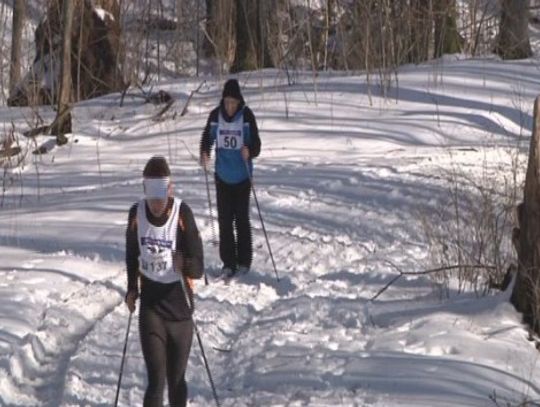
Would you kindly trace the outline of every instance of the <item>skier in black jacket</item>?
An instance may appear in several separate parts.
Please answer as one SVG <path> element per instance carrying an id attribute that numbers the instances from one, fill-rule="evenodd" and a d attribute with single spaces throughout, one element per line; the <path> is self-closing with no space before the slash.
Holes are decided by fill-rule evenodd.
<path id="1" fill-rule="evenodd" d="M 246 105 L 237 80 L 231 79 L 225 83 L 220 104 L 209 115 L 200 143 L 200 160 L 204 170 L 208 170 L 212 146 L 215 145 L 216 156 L 215 165 L 215 174 L 219 230 L 219 245 L 220 257 L 223 263 L 222 272 L 226 277 L 231 277 L 237 272 L 241 274 L 248 272 L 251 266 L 253 257 L 251 227 L 249 216 L 249 201 L 251 189 L 251 183 L 250 178 L 253 171 L 252 159 L 259 155 L 261 148 L 261 143 L 255 117 L 250 108 Z M 236 227 L 236 238 L 234 231 Z"/>
<path id="2" fill-rule="evenodd" d="M 141 346 L 148 374 L 148 384 L 144 399 L 144 407 L 162 407 L 165 382 L 167 379 L 169 403 L 171 407 L 184 407 L 187 403 L 187 385 L 185 379 L 185 374 L 191 346 L 193 331 L 192 312 L 193 296 L 191 279 L 200 278 L 203 274 L 203 252 L 201 239 L 190 207 L 184 202 L 172 196 L 169 166 L 163 157 L 155 156 L 148 161 L 143 172 L 144 199 L 134 204 L 129 211 L 128 224 L 126 232 L 126 259 L 128 283 L 126 302 L 130 312 L 134 312 L 136 302 L 140 295 L 139 325 Z M 184 288 L 190 299 L 186 299 Z"/>

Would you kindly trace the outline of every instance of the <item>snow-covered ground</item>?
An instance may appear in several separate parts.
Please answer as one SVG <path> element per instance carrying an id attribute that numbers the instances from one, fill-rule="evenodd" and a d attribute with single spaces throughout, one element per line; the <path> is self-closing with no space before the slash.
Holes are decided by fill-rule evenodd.
<path id="1" fill-rule="evenodd" d="M 419 212 L 428 215 L 445 204 L 449 187 L 441 171 L 458 167 L 480 179 L 487 168 L 512 169 L 511 152 L 521 147 L 521 173 L 524 168 L 532 122 L 532 106 L 540 81 L 536 59 L 505 63 L 494 59 L 462 60 L 450 56 L 430 64 L 404 67 L 399 73 L 399 86 L 382 99 L 376 86 L 367 86 L 365 77 L 336 73 L 299 75 L 291 87 L 282 73 L 272 70 L 240 76 L 247 100 L 258 118 L 263 145 L 262 154 L 256 162 L 254 182 L 280 279 L 275 276 L 254 202 L 252 211 L 255 253 L 253 272 L 228 286 L 210 279 L 210 285 L 197 284 L 195 317 L 222 406 L 495 406 L 540 399 L 538 352 L 508 299 L 509 291 L 480 297 L 468 292 L 442 297 L 428 277 L 404 276 L 372 302 L 372 298 L 396 275 L 396 269 L 412 272 L 431 266 Z M 122 108 L 119 94 L 79 103 L 74 111 L 74 131 L 69 144 L 40 157 L 28 155 L 25 167 L 8 172 L 0 210 L 0 406 L 112 406 L 129 314 L 125 307 L 124 232 L 129 206 L 141 196 L 141 173 L 146 160 L 155 153 L 167 156 L 172 166 L 176 193 L 192 206 L 205 243 L 205 258 L 208 274 L 220 267 L 217 248 L 213 246 L 204 175 L 194 159 L 207 114 L 218 101 L 222 83 L 209 77 L 190 103 L 187 115 L 179 116 L 191 91 L 198 87 L 202 79 L 177 80 L 159 85 L 177 100 L 161 121 L 151 120 L 160 109 L 128 95 Z M 135 318 L 131 326 L 119 405 L 141 406 L 146 380 Z M 198 345 L 194 339 L 188 374 L 191 406 L 210 406 L 214 403 Z M 24 130 L 33 113 L 29 110 L 1 108 L 0 129 Z M 45 109 L 40 113 L 47 122 L 55 113 Z"/>

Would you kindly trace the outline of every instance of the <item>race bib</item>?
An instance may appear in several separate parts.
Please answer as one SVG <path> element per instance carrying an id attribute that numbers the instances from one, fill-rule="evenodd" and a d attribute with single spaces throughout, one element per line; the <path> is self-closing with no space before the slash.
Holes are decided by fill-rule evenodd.
<path id="1" fill-rule="evenodd" d="M 172 267 L 172 262 L 167 258 L 171 257 L 166 255 L 159 256 L 153 255 L 151 256 L 149 255 L 140 259 L 140 264 L 141 270 L 145 275 L 154 274 L 158 276 L 166 273 Z"/>
<path id="2" fill-rule="evenodd" d="M 243 138 L 242 131 L 238 130 L 220 129 L 218 132 L 217 142 L 218 148 L 234 150 L 240 150 L 243 146 Z"/>
<path id="3" fill-rule="evenodd" d="M 180 280 L 179 274 L 175 271 L 174 264 L 173 255 L 176 249 L 176 245 L 179 211 L 181 200 L 174 198 L 174 201 L 171 214 L 164 226 L 158 227 L 150 224 L 146 216 L 146 204 L 144 200 L 139 201 L 137 211 L 138 235 L 140 254 L 138 259 L 140 272 L 146 277 L 154 281 L 166 284 Z"/>
<path id="4" fill-rule="evenodd" d="M 168 273 L 173 269 L 172 250 L 172 241 L 145 236 L 141 240 L 141 248 L 142 250 L 139 259 L 140 268 L 142 273 L 148 276 L 161 277 Z"/>

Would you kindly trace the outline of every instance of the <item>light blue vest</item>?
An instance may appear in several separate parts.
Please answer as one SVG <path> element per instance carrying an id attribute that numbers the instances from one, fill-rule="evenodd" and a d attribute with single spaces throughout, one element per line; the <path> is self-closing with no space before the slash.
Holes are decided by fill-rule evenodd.
<path id="1" fill-rule="evenodd" d="M 211 123 L 211 132 L 212 140 L 215 144 L 216 157 L 215 166 L 216 172 L 219 178 L 225 182 L 231 184 L 236 184 L 248 179 L 251 174 L 253 169 L 251 160 L 246 164 L 241 155 L 241 148 L 245 145 L 249 145 L 251 140 L 249 123 L 244 123 L 244 112 L 242 108 L 234 117 L 231 122 L 227 122 L 219 111 L 218 122 Z"/>

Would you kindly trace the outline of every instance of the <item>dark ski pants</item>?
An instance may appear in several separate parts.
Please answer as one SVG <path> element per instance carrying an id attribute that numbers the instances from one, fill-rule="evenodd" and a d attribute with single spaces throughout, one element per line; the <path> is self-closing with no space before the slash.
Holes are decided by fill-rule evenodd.
<path id="1" fill-rule="evenodd" d="M 237 184 L 228 184 L 220 180 L 216 175 L 216 188 L 218 215 L 219 231 L 219 245 L 220 257 L 224 266 L 234 269 L 239 265 L 250 267 L 253 258 L 252 245 L 252 234 L 249 213 L 249 204 L 251 188 L 251 184 L 249 179 Z"/>
<path id="2" fill-rule="evenodd" d="M 169 401 L 170 407 L 185 407 L 187 403 L 187 385 L 185 379 L 185 372 L 192 342 L 193 329 L 192 320 L 180 321 L 171 321 L 165 320 L 149 307 L 141 306 L 139 318 L 139 325 L 141 345 L 148 375 L 148 385 L 144 399 L 143 407 L 162 407 L 165 382 L 167 379 Z"/>

